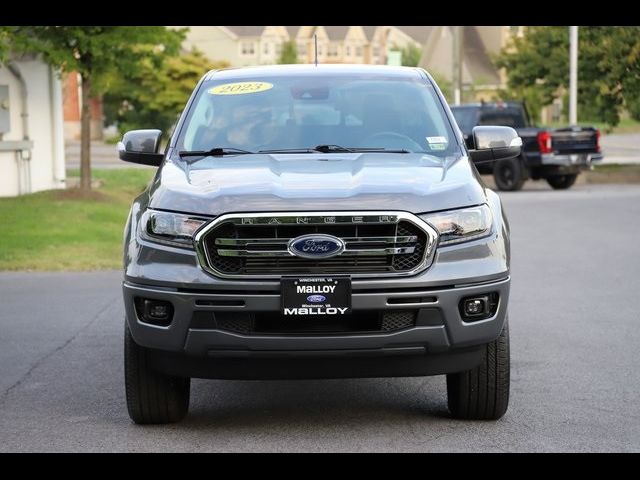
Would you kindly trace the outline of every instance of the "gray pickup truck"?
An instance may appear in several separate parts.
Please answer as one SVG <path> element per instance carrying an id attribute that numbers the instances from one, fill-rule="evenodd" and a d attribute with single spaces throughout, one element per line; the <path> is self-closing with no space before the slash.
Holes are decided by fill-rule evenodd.
<path id="1" fill-rule="evenodd" d="M 118 146 L 121 160 L 160 167 L 148 188 L 134 200 L 124 234 L 125 377 L 128 412 L 135 423 L 163 423 L 181 420 L 188 411 L 191 378 L 240 379 L 283 379 L 447 375 L 448 406 L 455 419 L 498 419 L 506 412 L 509 398 L 509 343 L 507 313 L 510 282 L 509 227 L 498 196 L 483 185 L 471 159 L 485 162 L 519 156 L 522 142 L 513 128 L 482 126 L 473 129 L 474 149 L 468 149 L 440 89 L 424 70 L 404 67 L 338 65 L 292 65 L 221 70 L 207 73 L 195 88 L 163 152 L 159 151 L 160 130 L 139 130 L 126 133 Z"/>

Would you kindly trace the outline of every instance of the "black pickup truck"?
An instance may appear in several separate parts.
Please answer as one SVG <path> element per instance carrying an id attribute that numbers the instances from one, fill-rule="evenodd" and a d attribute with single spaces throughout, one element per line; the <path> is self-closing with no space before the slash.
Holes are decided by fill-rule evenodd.
<path id="1" fill-rule="evenodd" d="M 474 148 L 472 129 L 479 125 L 495 125 L 508 126 L 516 129 L 523 142 L 522 154 L 518 157 L 494 162 L 475 163 L 480 174 L 493 174 L 497 188 L 506 191 L 513 191 L 521 189 L 525 181 L 530 178 L 535 180 L 545 179 L 553 189 L 568 189 L 573 185 L 580 172 L 591 168 L 592 163 L 603 159 L 599 142 L 600 132 L 596 128 L 573 126 L 555 129 L 541 129 L 531 125 L 528 113 L 523 103 L 517 102 L 499 102 L 466 104 L 451 107 L 454 116 L 469 148 Z"/>

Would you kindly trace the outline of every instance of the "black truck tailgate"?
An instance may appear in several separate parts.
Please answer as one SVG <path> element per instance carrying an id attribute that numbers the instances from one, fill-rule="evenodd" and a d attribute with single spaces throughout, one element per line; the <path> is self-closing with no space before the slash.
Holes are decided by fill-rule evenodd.
<path id="1" fill-rule="evenodd" d="M 599 146 L 599 132 L 595 128 L 589 127 L 566 127 L 568 128 L 555 129 L 550 131 L 553 151 L 563 154 L 580 153 L 597 153 L 600 151 Z"/>

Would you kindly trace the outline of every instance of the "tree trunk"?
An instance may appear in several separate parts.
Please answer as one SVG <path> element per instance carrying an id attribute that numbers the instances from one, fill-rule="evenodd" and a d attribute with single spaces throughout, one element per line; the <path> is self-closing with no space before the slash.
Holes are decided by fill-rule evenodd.
<path id="1" fill-rule="evenodd" d="M 90 153 L 91 125 L 91 115 L 90 111 L 91 87 L 90 79 L 83 75 L 82 77 L 82 97 L 81 120 L 81 137 L 80 160 L 80 189 L 87 191 L 91 190 L 91 176 Z"/>

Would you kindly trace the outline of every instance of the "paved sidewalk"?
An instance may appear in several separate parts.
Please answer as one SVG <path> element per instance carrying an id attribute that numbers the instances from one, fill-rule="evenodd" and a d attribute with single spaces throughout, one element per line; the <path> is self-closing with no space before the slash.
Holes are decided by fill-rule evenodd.
<path id="1" fill-rule="evenodd" d="M 92 141 L 91 146 L 91 162 L 92 168 L 106 169 L 119 168 L 152 168 L 122 161 L 118 157 L 116 144 L 107 144 L 103 142 L 96 141 Z M 80 169 L 80 142 L 67 142 L 65 147 L 66 169 Z"/>
<path id="2" fill-rule="evenodd" d="M 601 144 L 604 156 L 603 164 L 640 164 L 640 134 L 611 134 L 601 136 Z"/>

